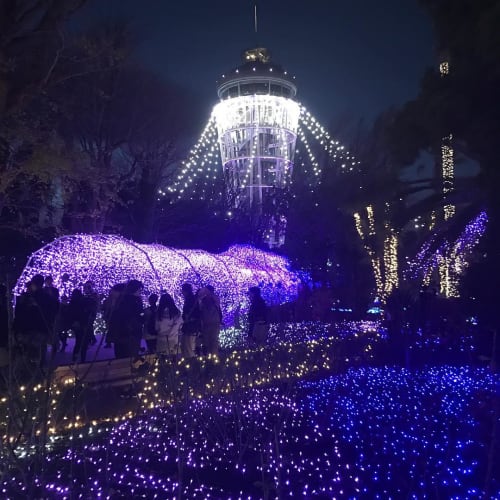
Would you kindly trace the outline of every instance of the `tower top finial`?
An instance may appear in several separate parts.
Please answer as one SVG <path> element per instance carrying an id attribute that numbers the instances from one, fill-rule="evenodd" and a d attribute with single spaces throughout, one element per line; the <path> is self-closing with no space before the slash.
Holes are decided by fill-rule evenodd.
<path id="1" fill-rule="evenodd" d="M 257 48 L 248 49 L 244 51 L 243 56 L 243 60 L 246 64 L 246 62 L 253 62 L 258 61 L 262 63 L 269 63 L 271 59 L 271 55 L 267 48 L 261 47 L 255 47 Z"/>

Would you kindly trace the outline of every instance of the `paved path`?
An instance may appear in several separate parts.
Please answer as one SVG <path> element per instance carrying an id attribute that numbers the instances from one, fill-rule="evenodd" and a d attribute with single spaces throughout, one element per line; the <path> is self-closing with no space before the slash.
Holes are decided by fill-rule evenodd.
<path id="1" fill-rule="evenodd" d="M 103 334 L 96 334 L 97 341 L 94 345 L 90 345 L 87 352 L 86 362 L 105 360 L 114 358 L 114 351 L 113 347 L 109 348 L 105 348 L 105 342 Z M 74 336 L 67 339 L 67 345 L 64 351 L 58 351 L 55 355 L 55 366 L 73 364 L 72 355 L 75 342 Z M 49 347 L 48 357 L 50 360 L 50 349 Z M 143 340 L 142 345 L 145 349 L 145 344 Z"/>

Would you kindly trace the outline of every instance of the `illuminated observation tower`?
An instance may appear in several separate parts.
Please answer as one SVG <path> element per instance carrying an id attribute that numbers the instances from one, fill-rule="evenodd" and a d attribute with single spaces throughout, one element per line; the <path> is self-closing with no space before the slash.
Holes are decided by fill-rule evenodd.
<path id="1" fill-rule="evenodd" d="M 281 247 L 285 240 L 288 206 L 292 185 L 292 171 L 299 168 L 302 179 L 313 193 L 321 182 L 322 168 L 333 168 L 341 172 L 352 172 L 360 164 L 316 119 L 296 98 L 297 89 L 294 79 L 280 66 L 272 62 L 267 49 L 259 47 L 244 51 L 242 64 L 222 76 L 217 86 L 219 101 L 215 106 L 198 140 L 191 149 L 173 181 L 158 192 L 160 196 L 170 196 L 172 202 L 183 199 L 204 200 L 218 207 L 224 206 L 229 218 L 237 213 L 241 221 L 248 222 L 256 239 L 272 248 Z M 322 155 L 321 166 L 317 155 Z"/>
<path id="2" fill-rule="evenodd" d="M 254 48 L 244 52 L 242 65 L 223 75 L 217 89 L 220 102 L 214 107 L 214 114 L 228 199 L 234 207 L 245 210 L 269 227 L 268 237 L 275 239 L 277 226 L 286 224 L 284 195 L 291 178 L 300 112 L 300 105 L 294 100 L 297 90 L 292 78 L 278 65 L 271 63 L 269 52 L 264 48 Z"/>

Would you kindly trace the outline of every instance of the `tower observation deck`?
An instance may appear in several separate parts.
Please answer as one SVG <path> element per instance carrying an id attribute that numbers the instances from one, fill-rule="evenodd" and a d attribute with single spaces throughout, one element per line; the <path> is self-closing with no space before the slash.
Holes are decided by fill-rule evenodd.
<path id="1" fill-rule="evenodd" d="M 231 204 L 235 207 L 245 210 L 260 219 L 261 228 L 263 223 L 270 228 L 270 235 L 280 222 L 286 224 L 285 212 L 280 208 L 283 193 L 290 183 L 300 114 L 300 106 L 295 100 L 297 88 L 292 77 L 278 65 L 271 62 L 270 53 L 264 48 L 254 48 L 244 52 L 242 65 L 223 75 L 217 86 L 219 102 L 214 109 L 215 123 L 217 130 L 227 193 Z"/>

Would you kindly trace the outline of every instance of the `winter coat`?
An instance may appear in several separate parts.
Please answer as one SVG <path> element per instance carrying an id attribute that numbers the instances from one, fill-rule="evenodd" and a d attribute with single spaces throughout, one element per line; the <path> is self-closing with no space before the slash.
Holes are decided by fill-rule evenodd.
<path id="1" fill-rule="evenodd" d="M 182 314 L 183 323 L 182 326 L 182 334 L 187 335 L 195 336 L 199 334 L 201 330 L 200 311 L 198 302 L 194 294 L 185 297 Z"/>
<path id="2" fill-rule="evenodd" d="M 170 317 L 169 309 L 165 309 L 161 319 L 157 319 L 155 323 L 155 329 L 157 333 L 156 337 L 157 341 L 156 352 L 161 353 L 176 354 L 178 349 L 179 335 L 182 324 L 182 317 L 180 313 L 171 318 Z"/>
<path id="3" fill-rule="evenodd" d="M 129 294 L 124 294 L 118 301 L 113 311 L 109 322 L 108 339 L 111 342 L 120 342 L 130 338 L 139 339 L 142 337 L 143 322 L 143 305 L 140 297 Z"/>

